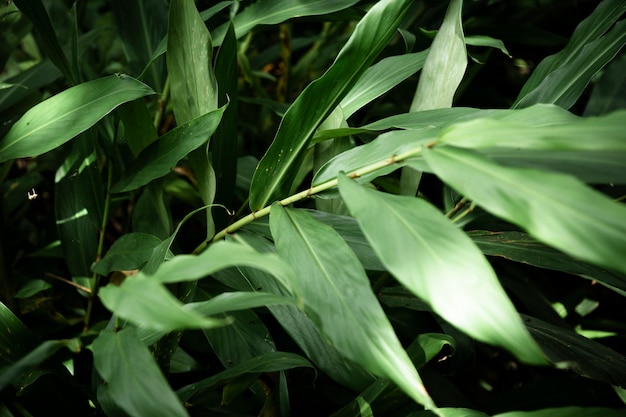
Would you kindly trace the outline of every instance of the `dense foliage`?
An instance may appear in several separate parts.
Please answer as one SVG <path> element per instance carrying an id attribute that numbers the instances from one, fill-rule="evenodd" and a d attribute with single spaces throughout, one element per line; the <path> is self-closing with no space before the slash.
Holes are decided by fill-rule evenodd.
<path id="1" fill-rule="evenodd" d="M 0 416 L 135 416 L 487 416 L 617 416 L 626 413 L 626 318 L 622 307 L 626 288 L 626 59 L 620 51 L 626 42 L 626 1 L 589 1 L 271 0 L 243 1 L 141 0 L 15 0 L 0 7 Z"/>

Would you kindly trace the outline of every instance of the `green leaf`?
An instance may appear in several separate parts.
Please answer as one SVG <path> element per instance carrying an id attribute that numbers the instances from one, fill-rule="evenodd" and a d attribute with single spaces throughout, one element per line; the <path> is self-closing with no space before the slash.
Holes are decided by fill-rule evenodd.
<path id="1" fill-rule="evenodd" d="M 25 373 L 34 371 L 37 367 L 63 347 L 67 347 L 76 352 L 80 349 L 75 340 L 49 340 L 44 342 L 10 366 L 0 369 L 0 390 L 2 390 L 21 376 L 23 377 Z"/>
<path id="2" fill-rule="evenodd" d="M 429 50 L 410 109 L 411 112 L 451 107 L 454 95 L 464 75 L 467 65 L 467 55 L 462 25 L 462 0 L 451 0 L 443 22 Z"/>
<path id="3" fill-rule="evenodd" d="M 477 46 L 491 47 L 492 48 L 498 49 L 504 54 L 510 57 L 512 56 L 509 53 L 502 40 L 493 38 L 489 36 L 478 35 L 471 36 L 465 37 L 465 41 L 466 45 Z"/>
<path id="4" fill-rule="evenodd" d="M 426 391 L 417 372 L 396 336 L 386 316 L 371 290 L 368 278 L 354 253 L 333 229 L 316 221 L 304 212 L 286 209 L 276 203 L 271 209 L 270 220 L 271 231 L 275 239 L 278 254 L 289 263 L 300 277 L 307 278 L 300 280 L 301 292 L 306 311 L 342 354 L 360 364 L 366 369 L 378 375 L 390 378 L 414 400 L 429 407 L 433 406 L 432 400 Z"/>
<path id="5" fill-rule="evenodd" d="M 33 332 L 29 329 L 6 307 L 4 303 L 0 302 L 0 344 L 5 348 L 0 351 L 0 367 L 4 367 L 12 365 L 37 346 L 37 338 Z"/>
<path id="6" fill-rule="evenodd" d="M 203 392 L 225 384 L 241 375 L 252 373 L 274 372 L 281 371 L 298 367 L 306 367 L 313 368 L 310 362 L 301 356 L 292 353 L 284 352 L 269 352 L 232 367 L 211 377 L 192 384 L 182 388 L 177 391 L 178 396 L 185 402 L 193 402 L 195 396 L 202 394 Z"/>
<path id="7" fill-rule="evenodd" d="M 0 163 L 15 158 L 37 156 L 58 147 L 88 129 L 121 104 L 154 93 L 148 86 L 126 75 L 112 75 L 77 85 L 52 97 L 33 107 L 28 111 L 15 123 L 7 134 L 0 142 Z"/>
<path id="8" fill-rule="evenodd" d="M 193 0 L 172 0 L 170 4 L 168 35 L 167 66 L 171 85 L 171 101 L 177 122 L 181 125 L 217 109 L 217 85 L 211 64 L 212 54 L 212 41 L 209 33 L 197 10 Z"/>
<path id="9" fill-rule="evenodd" d="M 362 417 L 361 408 L 360 403 L 363 401 L 368 404 L 375 404 L 375 409 L 384 409 L 386 402 L 390 410 L 398 408 L 397 399 L 396 395 L 393 395 L 393 391 L 397 389 L 391 380 L 385 379 L 376 381 L 359 394 L 356 399 L 331 415 L 331 417 Z M 419 367 L 433 359 L 441 351 L 444 346 L 449 346 L 454 347 L 454 341 L 451 336 L 442 334 L 426 333 L 418 336 L 414 342 L 407 348 L 407 352 L 415 364 Z"/>
<path id="10" fill-rule="evenodd" d="M 225 312 L 250 309 L 264 306 L 281 305 L 297 305 L 297 300 L 293 297 L 263 292 L 226 292 L 216 296 L 210 300 L 186 304 L 185 309 L 197 312 L 203 315 L 214 315 Z"/>
<path id="11" fill-rule="evenodd" d="M 148 146 L 140 153 L 135 161 L 127 168 L 122 177 L 111 190 L 112 193 L 126 192 L 140 187 L 147 184 L 154 179 L 162 177 L 171 171 L 179 160 L 183 158 L 191 152 L 206 143 L 217 127 L 226 106 L 225 106 L 185 123 L 170 131 Z"/>
<path id="12" fill-rule="evenodd" d="M 623 128 L 623 123 L 626 118 L 626 110 L 618 111 L 602 116 L 573 119 L 564 123 L 557 122 L 558 113 L 565 111 L 557 107 L 538 106 L 541 111 L 556 115 L 554 124 L 537 125 L 536 121 L 526 124 L 522 113 L 533 108 L 522 109 L 516 112 L 516 116 L 520 116 L 521 122 L 514 121 L 506 117 L 499 119 L 482 118 L 455 124 L 445 130 L 441 135 L 438 142 L 466 148 L 507 147 L 518 149 L 535 149 L 549 151 L 561 150 L 570 151 L 626 151 L 626 132 Z M 536 112 L 530 111 L 531 116 Z"/>
<path id="13" fill-rule="evenodd" d="M 347 173 L 378 164 L 387 166 L 386 170 L 379 170 L 374 172 L 369 176 L 360 176 L 359 181 L 366 182 L 377 176 L 396 170 L 401 166 L 402 162 L 384 164 L 397 156 L 413 152 L 416 156 L 420 154 L 422 147 L 436 139 L 441 129 L 435 128 L 415 131 L 395 131 L 384 133 L 374 140 L 366 144 L 344 152 L 331 160 L 319 169 L 313 178 L 312 185 L 318 185 L 335 178 L 343 171 Z"/>
<path id="14" fill-rule="evenodd" d="M 90 287 L 90 282 L 86 277 L 92 276 L 91 267 L 97 256 L 98 243 L 97 238 L 97 232 L 102 220 L 104 204 L 104 190 L 94 145 L 95 137 L 94 132 L 90 130 L 82 134 L 72 142 L 70 153 L 56 173 L 56 186 L 55 211 L 56 223 L 63 250 L 65 260 L 74 279 L 82 285 Z"/>
<path id="15" fill-rule="evenodd" d="M 217 319 L 207 318 L 189 309 L 185 309 L 182 304 L 169 292 L 163 284 L 146 275 L 140 273 L 127 278 L 120 286 L 110 284 L 100 289 L 99 294 L 102 303 L 112 312 L 118 316 L 142 327 L 166 333 L 175 330 L 190 328 L 203 328 L 226 325 L 228 321 Z"/>
<path id="16" fill-rule="evenodd" d="M 626 357 L 619 353 L 599 343 L 586 338 L 570 330 L 547 323 L 535 318 L 525 317 L 525 322 L 533 336 L 541 346 L 548 359 L 559 368 L 569 369 L 580 375 L 613 385 L 620 386 L 626 385 Z"/>
<path id="17" fill-rule="evenodd" d="M 616 409 L 597 407 L 579 407 L 574 406 L 570 407 L 547 408 L 531 411 L 512 411 L 494 415 L 494 417 L 621 417 L 624 413 L 624 409 Z"/>
<path id="18" fill-rule="evenodd" d="M 13 88 L 3 89 L 0 90 L 0 112 L 4 112 L 40 88 L 48 85 L 60 77 L 61 74 L 49 59 L 42 62 L 15 76 L 5 80 L 8 83 L 13 84 Z"/>
<path id="19" fill-rule="evenodd" d="M 47 12 L 43 5 L 41 0 L 18 0 L 14 2 L 23 13 L 29 18 L 40 35 L 39 39 L 42 49 L 46 51 L 46 54 L 50 59 L 61 71 L 68 80 L 74 85 L 77 81 L 76 76 L 79 75 L 73 73 L 68 60 L 62 49 Z"/>
<path id="20" fill-rule="evenodd" d="M 289 19 L 305 16 L 320 15 L 331 13 L 347 8 L 359 2 L 355 0 L 310 0 L 303 2 L 296 0 L 260 0 L 251 4 L 240 13 L 235 16 L 233 22 L 237 39 L 242 37 L 257 25 L 269 25 L 281 23 Z M 217 28 L 214 32 L 215 44 L 218 45 L 222 43 L 228 28 L 228 23 Z"/>
<path id="21" fill-rule="evenodd" d="M 117 31 L 122 42 L 130 70 L 134 76 L 139 75 L 150 60 L 160 41 L 167 32 L 168 13 L 167 4 L 159 0 L 152 0 L 133 2 L 121 0 L 113 0 L 111 4 Z M 162 91 L 165 77 L 165 63 L 162 61 L 156 64 L 151 65 L 147 77 L 144 73 L 143 79 L 147 79 L 148 84 L 157 91 Z"/>
<path id="22" fill-rule="evenodd" d="M 314 364 L 331 378 L 343 385 L 359 392 L 372 382 L 372 377 L 354 362 L 345 360 L 320 332 L 318 328 L 302 310 L 289 305 L 276 305 L 267 307 L 272 314 L 288 334 Z M 233 288 L 240 290 L 266 291 L 276 294 L 288 295 L 287 291 L 269 274 L 259 269 L 244 267 L 230 269 L 218 272 L 215 276 L 219 281 Z M 237 233 L 237 239 L 242 241 L 263 253 L 274 250 L 273 245 L 265 239 L 255 234 L 245 233 Z"/>
<path id="23" fill-rule="evenodd" d="M 425 151 L 426 161 L 441 179 L 491 213 L 520 226 L 539 240 L 577 258 L 626 274 L 626 267 L 623 262 L 623 255 L 626 251 L 626 207 L 591 189 L 572 177 L 565 175 L 534 170 L 504 167 L 476 153 L 466 150 L 447 146 Z"/>
<path id="24" fill-rule="evenodd" d="M 606 0 L 601 2 L 591 15 L 578 25 L 567 45 L 562 51 L 545 59 L 540 63 L 522 89 L 512 108 L 526 107 L 536 103 L 554 103 L 566 108 L 571 107 L 594 75 L 598 71 L 612 59 L 626 41 L 626 20 L 613 25 L 626 10 L 626 6 L 622 0 Z M 605 35 L 608 28 L 612 29 Z"/>
<path id="25" fill-rule="evenodd" d="M 595 84 L 584 111 L 584 116 L 607 114 L 612 111 L 626 108 L 626 78 L 622 76 L 626 71 L 626 54 L 621 54 L 611 63 L 604 69 L 600 78 Z"/>
<path id="26" fill-rule="evenodd" d="M 287 289 L 291 291 L 298 286 L 292 269 L 273 253 L 260 253 L 246 245 L 227 241 L 219 241 L 214 243 L 200 255 L 180 255 L 161 265 L 151 278 L 156 281 L 164 283 L 180 282 L 197 280 L 223 269 L 234 266 L 247 266 L 264 270 L 273 275 Z"/>
<path id="27" fill-rule="evenodd" d="M 52 287 L 49 283 L 43 280 L 39 279 L 34 279 L 26 281 L 23 285 L 21 285 L 15 295 L 15 298 L 28 298 L 40 292 L 48 289 Z"/>
<path id="28" fill-rule="evenodd" d="M 540 351 L 526 330 L 513 305 L 502 288 L 494 272 L 485 258 L 467 236 L 427 202 L 418 198 L 385 194 L 362 187 L 343 176 L 339 176 L 339 188 L 342 196 L 351 213 L 359 222 L 365 235 L 381 260 L 392 274 L 407 288 L 420 298 L 429 303 L 435 312 L 455 326 L 478 340 L 505 348 L 525 362 L 535 364 L 546 364 Z"/>
<path id="29" fill-rule="evenodd" d="M 524 263 L 542 268 L 561 271 L 595 280 L 613 287 L 626 291 L 626 277 L 603 269 L 592 266 L 585 262 L 580 261 L 550 247 L 540 243 L 523 232 L 505 231 L 501 232 L 481 231 L 470 231 L 469 235 L 477 246 L 487 255 L 500 257 L 514 261 Z"/>
<path id="30" fill-rule="evenodd" d="M 226 110 L 211 142 L 211 153 L 212 163 L 215 171 L 217 187 L 215 201 L 229 208 L 233 206 L 237 172 L 237 158 L 239 143 L 236 141 L 240 115 L 238 113 L 238 79 L 237 56 L 237 42 L 232 25 L 231 25 L 217 54 L 215 66 L 215 74 L 219 87 L 219 104 L 223 105 L 228 101 L 229 105 Z M 217 228 L 225 227 L 228 221 L 227 214 L 218 210 L 214 215 Z"/>
<path id="31" fill-rule="evenodd" d="M 347 95 L 341 100 L 340 105 L 343 110 L 346 120 L 357 111 L 373 100 L 387 92 L 414 74 L 422 68 L 428 54 L 428 50 L 420 52 L 389 57 L 383 59 L 366 70 L 361 77 Z"/>
<path id="32" fill-rule="evenodd" d="M 93 343 L 94 365 L 98 372 L 106 382 L 105 388 L 111 399 L 129 415 L 145 417 L 161 415 L 176 417 L 184 417 L 188 416 L 179 399 L 171 389 L 148 350 L 137 337 L 134 329 L 129 327 L 116 332 L 109 330 L 103 330 Z"/>
<path id="33" fill-rule="evenodd" d="M 137 99 L 121 105 L 116 113 L 119 117 L 124 125 L 124 136 L 132 152 L 136 156 L 145 148 L 157 139 L 158 135 L 154 124 L 143 99 Z"/>
<path id="34" fill-rule="evenodd" d="M 131 270 L 140 268 L 150 257 L 154 248 L 160 244 L 161 240 L 153 235 L 142 233 L 126 233 L 116 240 L 101 261 L 96 264 L 93 269 L 96 273 L 104 276 L 113 271 Z"/>
<path id="35" fill-rule="evenodd" d="M 383 0 L 375 4 L 357 25 L 353 34 L 338 55 L 334 63 L 323 76 L 312 83 L 301 93 L 283 117 L 274 141 L 259 164 L 253 178 L 250 195 L 250 207 L 254 210 L 258 210 L 273 200 L 283 196 L 289 192 L 295 175 L 304 157 L 304 153 L 311 138 L 317 128 L 335 108 L 373 61 L 395 32 L 412 3 L 408 0 Z"/>

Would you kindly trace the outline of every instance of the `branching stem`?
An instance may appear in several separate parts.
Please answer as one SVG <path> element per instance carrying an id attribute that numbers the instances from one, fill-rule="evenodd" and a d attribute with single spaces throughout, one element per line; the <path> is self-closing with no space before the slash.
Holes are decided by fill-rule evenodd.
<path id="1" fill-rule="evenodd" d="M 200 253 L 206 249 L 210 243 L 222 239 L 227 235 L 235 232 L 244 226 L 270 213 L 271 206 L 267 206 L 259 210 L 249 214 L 235 222 L 219 232 L 208 242 L 204 242 L 193 251 L 197 254 Z M 392 155 L 392 156 L 353 171 L 347 174 L 349 178 L 358 178 L 397 163 L 401 162 L 422 152 L 422 145 L 416 148 L 398 155 Z M 278 201 L 282 206 L 286 206 L 333 188 L 337 186 L 338 182 L 338 178 L 334 178 Z"/>

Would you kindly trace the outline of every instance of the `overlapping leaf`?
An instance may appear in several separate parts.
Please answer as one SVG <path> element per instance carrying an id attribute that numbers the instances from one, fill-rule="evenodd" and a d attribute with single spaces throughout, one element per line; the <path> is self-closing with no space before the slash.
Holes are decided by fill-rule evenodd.
<path id="1" fill-rule="evenodd" d="M 118 193 L 132 190 L 147 184 L 154 179 L 162 177 L 172 170 L 178 162 L 192 151 L 205 144 L 218 125 L 226 105 L 216 110 L 205 114 L 177 127 L 164 135 L 141 151 L 136 160 L 127 168 L 122 177 L 110 191 L 114 193 Z"/>
<path id="2" fill-rule="evenodd" d="M 602 36 L 626 10 L 626 4 L 620 0 L 606 0 L 601 2 L 591 15 L 578 25 L 566 47 L 560 52 L 543 60 L 537 67 L 520 92 L 513 108 L 525 107 L 537 103 L 556 103 L 568 109 L 580 95 L 595 73 L 611 60 L 622 47 L 626 39 L 626 21 L 618 22 L 603 38 Z"/>
<path id="3" fill-rule="evenodd" d="M 491 213 L 518 225 L 539 240 L 577 258 L 626 274 L 626 267 L 623 262 L 623 255 L 626 251 L 626 207 L 591 189 L 570 176 L 527 169 L 504 167 L 474 152 L 448 146 L 438 146 L 424 153 L 428 164 L 444 181 Z"/>
<path id="4" fill-rule="evenodd" d="M 105 380 L 106 385 L 99 388 L 106 390 L 111 399 L 129 415 L 146 417 L 150 416 L 165 415 L 175 417 L 187 417 L 188 415 L 179 399 L 170 387 L 147 348 L 137 336 L 134 328 L 130 327 L 117 332 L 110 330 L 103 330 L 93 343 L 94 365 L 101 377 Z"/>
<path id="5" fill-rule="evenodd" d="M 469 238 L 432 206 L 421 199 L 385 194 L 362 187 L 343 176 L 339 176 L 340 192 L 352 215 L 357 218 L 367 238 L 381 260 L 392 274 L 407 288 L 423 300 L 427 301 L 438 314 L 455 326 L 479 340 L 506 348 L 526 363 L 545 364 L 539 349 L 526 330 L 514 307 L 502 288 L 489 264 Z"/>
<path id="6" fill-rule="evenodd" d="M 304 212 L 286 209 L 276 203 L 271 210 L 270 223 L 278 254 L 288 262 L 300 277 L 301 292 L 307 312 L 342 354 L 360 364 L 366 369 L 378 375 L 387 377 L 393 381 L 417 402 L 432 408 L 433 404 L 414 367 L 397 338 L 388 320 L 370 288 L 369 281 L 357 258 L 340 236 L 331 228 L 316 221 Z"/>
<path id="7" fill-rule="evenodd" d="M 250 207 L 254 210 L 258 210 L 273 200 L 283 196 L 290 190 L 292 183 L 310 139 L 317 128 L 335 108 L 352 87 L 393 35 L 412 3 L 407 0 L 383 0 L 375 4 L 358 24 L 348 42 L 340 52 L 333 64 L 323 76 L 309 85 L 298 97 L 284 116 L 274 141 L 259 164 L 253 178 L 250 193 Z"/>
<path id="8" fill-rule="evenodd" d="M 22 116 L 0 142 L 0 163 L 15 158 L 35 156 L 51 150 L 63 144 L 89 128 L 121 104 L 154 93 L 148 86 L 126 75 L 112 75 L 77 85 L 54 96 L 33 107 Z"/>

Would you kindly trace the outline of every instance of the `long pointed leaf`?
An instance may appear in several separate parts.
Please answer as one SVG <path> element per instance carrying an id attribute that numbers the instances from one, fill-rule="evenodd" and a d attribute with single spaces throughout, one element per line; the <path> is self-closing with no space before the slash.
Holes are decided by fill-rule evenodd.
<path id="1" fill-rule="evenodd" d="M 626 273 L 623 257 L 626 252 L 626 207 L 593 190 L 570 176 L 527 169 L 504 167 L 474 152 L 448 146 L 438 147 L 425 151 L 426 161 L 442 180 L 493 214 L 518 225 L 526 230 L 537 239 L 575 257 L 621 272 Z"/>
<path id="2" fill-rule="evenodd" d="M 130 415 L 144 417 L 162 415 L 174 417 L 189 417 L 179 399 L 170 387 L 147 348 L 136 335 L 136 331 L 132 328 L 126 328 L 116 332 L 105 329 L 93 342 L 94 365 L 100 375 L 106 382 L 104 388 L 117 405 Z"/>
<path id="3" fill-rule="evenodd" d="M 125 171 L 122 178 L 116 183 L 110 192 L 117 193 L 133 190 L 147 184 L 154 179 L 162 177 L 171 171 L 179 161 L 191 152 L 206 143 L 208 139 L 218 126 L 226 106 L 222 107 L 181 125 L 167 133 L 141 151 L 137 158 Z"/>
<path id="4" fill-rule="evenodd" d="M 390 378 L 414 400 L 431 408 L 434 404 L 425 389 L 414 367 L 400 343 L 383 311 L 370 288 L 369 281 L 357 258 L 347 245 L 333 229 L 316 221 L 304 212 L 286 209 L 276 203 L 271 209 L 270 224 L 279 255 L 292 265 L 298 276 L 303 277 L 300 281 L 305 309 L 314 319 L 340 352 L 373 373 Z"/>
<path id="5" fill-rule="evenodd" d="M 310 139 L 317 128 L 335 108 L 352 87 L 393 35 L 412 3 L 410 0 L 383 0 L 375 4 L 358 24 L 348 42 L 340 52 L 330 69 L 320 78 L 309 85 L 296 100 L 284 116 L 274 141 L 259 164 L 253 178 L 250 194 L 250 207 L 254 210 L 258 210 L 273 200 L 287 193 L 301 162 Z"/>
<path id="6" fill-rule="evenodd" d="M 352 214 L 357 218 L 365 235 L 381 260 L 402 284 L 423 300 L 429 303 L 436 312 L 453 325 L 479 340 L 506 348 L 525 362 L 537 364 L 545 363 L 540 351 L 525 328 L 518 314 L 499 283 L 495 274 L 481 252 L 468 237 L 433 207 L 422 199 L 386 194 L 364 188 L 343 176 L 339 176 L 340 192 Z"/>
<path id="7" fill-rule="evenodd" d="M 29 157 L 39 155 L 51 150 L 63 144 L 89 128 L 121 104 L 154 93 L 148 86 L 126 75 L 112 75 L 77 85 L 52 97 L 33 107 L 22 116 L 0 142 L 0 163 L 14 158 Z"/>
<path id="8" fill-rule="evenodd" d="M 410 109 L 411 112 L 451 107 L 454 95 L 463 77 L 468 62 L 464 36 L 461 21 L 463 0 L 451 0 L 443 22 L 429 50 Z"/>
<path id="9" fill-rule="evenodd" d="M 601 54 L 597 54 L 592 45 L 608 45 L 600 38 L 626 10 L 626 4 L 621 0 L 605 0 L 599 4 L 589 17 L 579 24 L 565 48 L 560 52 L 545 59 L 539 64 L 523 87 L 513 107 L 523 107 L 540 102 L 553 102 L 577 84 L 576 90 L 581 90 L 589 81 L 591 76 L 605 64 L 607 57 L 602 58 Z M 620 36 L 615 26 L 612 31 L 613 37 Z M 596 67 L 594 71 L 589 68 Z M 624 34 L 624 28 L 620 32 Z M 622 27 L 624 22 L 620 22 Z"/>

